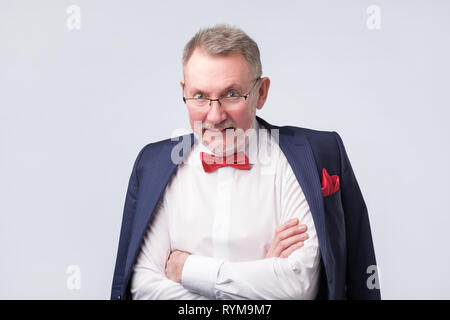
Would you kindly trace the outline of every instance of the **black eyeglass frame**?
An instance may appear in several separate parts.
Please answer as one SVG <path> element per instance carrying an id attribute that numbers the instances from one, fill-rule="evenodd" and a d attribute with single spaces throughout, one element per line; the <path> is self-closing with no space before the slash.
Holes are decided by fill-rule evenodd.
<path id="1" fill-rule="evenodd" d="M 218 101 L 220 106 L 222 106 L 221 99 L 226 98 L 224 97 L 220 97 L 216 99 L 204 98 L 187 98 L 183 96 L 183 102 L 186 103 L 187 103 L 188 100 L 209 100 L 209 106 L 211 106 L 212 101 Z M 254 81 L 254 83 L 252 87 L 248 92 L 246 95 L 232 97 L 235 98 L 244 98 L 245 101 L 251 93 L 254 88 L 259 80 L 261 79 L 261 77 L 257 77 Z"/>

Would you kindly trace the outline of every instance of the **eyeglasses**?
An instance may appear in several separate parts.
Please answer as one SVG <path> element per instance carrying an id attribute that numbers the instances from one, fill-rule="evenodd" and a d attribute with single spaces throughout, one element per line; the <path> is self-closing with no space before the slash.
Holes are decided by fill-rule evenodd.
<path id="1" fill-rule="evenodd" d="M 239 95 L 234 91 L 230 91 L 224 96 L 220 97 L 217 99 L 203 98 L 205 97 L 196 98 L 198 97 L 187 98 L 183 96 L 183 101 L 189 106 L 200 109 L 210 107 L 212 101 L 218 101 L 220 106 L 227 108 L 236 106 L 240 104 L 243 100 L 246 100 L 256 85 L 256 83 L 260 80 L 260 76 L 254 80 L 254 84 L 247 94 L 243 95 Z"/>

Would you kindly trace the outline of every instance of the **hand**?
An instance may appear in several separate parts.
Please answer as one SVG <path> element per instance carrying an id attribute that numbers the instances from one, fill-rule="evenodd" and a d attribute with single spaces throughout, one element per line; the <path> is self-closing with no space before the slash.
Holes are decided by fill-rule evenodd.
<path id="1" fill-rule="evenodd" d="M 190 254 L 191 253 L 178 250 L 173 250 L 170 254 L 166 262 L 165 273 L 167 278 L 176 282 L 181 283 L 182 273 L 183 268 L 186 260 Z"/>
<path id="2" fill-rule="evenodd" d="M 284 258 L 288 257 L 292 252 L 302 247 L 306 239 L 308 239 L 308 234 L 306 233 L 307 227 L 306 225 L 302 225 L 298 226 L 299 220 L 296 218 L 289 220 L 282 225 L 276 229 L 276 232 L 265 258 L 277 257 Z"/>

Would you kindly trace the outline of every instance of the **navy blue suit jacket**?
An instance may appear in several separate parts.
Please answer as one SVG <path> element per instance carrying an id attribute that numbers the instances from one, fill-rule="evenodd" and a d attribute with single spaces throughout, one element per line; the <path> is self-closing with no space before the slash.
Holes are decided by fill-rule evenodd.
<path id="1" fill-rule="evenodd" d="M 375 256 L 367 210 L 365 203 L 340 136 L 335 132 L 320 131 L 297 127 L 272 125 L 257 116 L 257 121 L 268 130 L 279 129 L 279 146 L 286 157 L 304 193 L 310 208 L 317 233 L 321 257 L 321 275 L 318 299 L 380 299 L 380 289 L 370 289 L 366 283 L 370 275 L 367 268 L 376 264 Z M 130 280 L 133 266 L 139 252 L 139 247 L 156 206 L 177 166 L 171 159 L 172 148 L 180 141 L 167 139 L 162 141 L 148 144 L 139 153 L 133 168 L 127 191 L 112 286 L 111 299 L 130 299 Z M 321 180 L 323 167 L 330 175 L 339 175 L 340 187 L 339 191 L 326 197 L 322 197 Z M 179 138 L 187 139 L 192 147 L 195 138 L 192 133 Z M 179 155 L 183 156 L 182 148 Z"/>

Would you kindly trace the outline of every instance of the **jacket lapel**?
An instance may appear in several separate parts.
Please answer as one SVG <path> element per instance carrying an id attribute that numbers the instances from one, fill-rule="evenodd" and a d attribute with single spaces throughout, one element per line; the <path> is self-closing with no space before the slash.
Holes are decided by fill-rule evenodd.
<path id="1" fill-rule="evenodd" d="M 323 198 L 321 189 L 321 185 L 312 149 L 306 135 L 295 134 L 295 131 L 287 127 L 282 127 L 271 125 L 260 117 L 256 117 L 259 122 L 269 130 L 275 129 L 279 129 L 279 146 L 286 157 L 304 193 L 312 214 L 318 238 L 319 245 L 328 280 L 330 279 L 327 265 L 328 247 L 328 241 L 325 227 Z"/>

